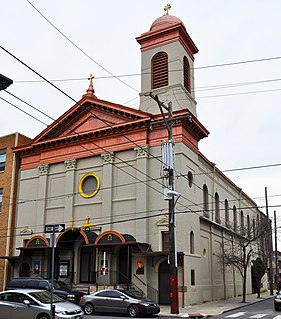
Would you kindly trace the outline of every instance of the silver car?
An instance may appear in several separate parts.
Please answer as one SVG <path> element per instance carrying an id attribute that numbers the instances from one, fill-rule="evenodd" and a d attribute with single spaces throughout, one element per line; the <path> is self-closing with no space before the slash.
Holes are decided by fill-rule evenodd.
<path id="1" fill-rule="evenodd" d="M 106 289 L 104 290 L 98 291 L 92 294 L 83 296 L 80 301 L 79 304 L 87 315 L 90 315 L 96 312 L 109 313 L 121 313 L 128 314 L 132 317 L 136 317 L 140 315 L 151 315 L 159 313 L 160 311 L 159 305 L 152 300 L 139 297 L 127 291 L 110 289 Z"/>
<path id="2" fill-rule="evenodd" d="M 18 289 L 14 290 L 11 290 L 0 292 L 0 319 L 5 319 L 9 318 L 18 319 L 50 319 L 50 315 L 51 293 L 47 291 L 30 289 Z M 85 316 L 82 310 L 79 306 L 64 300 L 57 296 L 53 294 L 53 304 L 55 307 L 55 319 L 81 319 Z"/>

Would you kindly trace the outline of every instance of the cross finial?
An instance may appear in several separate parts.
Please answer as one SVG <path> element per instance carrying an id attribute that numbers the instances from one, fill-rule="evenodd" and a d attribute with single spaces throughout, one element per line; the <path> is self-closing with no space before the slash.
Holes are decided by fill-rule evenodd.
<path id="1" fill-rule="evenodd" d="M 170 4 L 166 4 L 164 8 L 164 10 L 166 13 L 167 16 L 169 13 L 170 8 L 171 10 L 171 5 Z"/>
<path id="2" fill-rule="evenodd" d="M 93 85 L 93 81 L 94 77 L 91 73 L 88 79 L 89 81 L 90 79 L 90 86 Z"/>

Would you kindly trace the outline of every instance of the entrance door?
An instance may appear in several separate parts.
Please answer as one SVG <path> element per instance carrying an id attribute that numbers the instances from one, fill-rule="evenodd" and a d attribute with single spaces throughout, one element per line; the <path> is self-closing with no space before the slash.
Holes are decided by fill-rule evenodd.
<path id="1" fill-rule="evenodd" d="M 167 262 L 168 261 L 164 261 L 160 264 L 159 269 L 159 304 L 170 304 L 170 281 L 169 266 Z"/>
<path id="2" fill-rule="evenodd" d="M 129 284 L 131 281 L 131 261 L 132 263 L 131 257 L 131 253 L 130 246 L 125 245 L 127 246 L 122 246 L 119 253 L 119 283 L 122 284 Z"/>
<path id="3" fill-rule="evenodd" d="M 81 249 L 81 253 L 80 276 L 80 282 L 83 283 L 88 283 L 93 282 L 92 278 L 94 278 L 93 267 L 93 260 L 94 253 L 93 255 L 93 250 L 89 250 L 89 248 L 84 247 Z"/>
<path id="4" fill-rule="evenodd" d="M 21 265 L 20 270 L 20 277 L 30 277 L 31 269 L 30 271 L 30 266 L 27 262 L 23 262 Z"/>

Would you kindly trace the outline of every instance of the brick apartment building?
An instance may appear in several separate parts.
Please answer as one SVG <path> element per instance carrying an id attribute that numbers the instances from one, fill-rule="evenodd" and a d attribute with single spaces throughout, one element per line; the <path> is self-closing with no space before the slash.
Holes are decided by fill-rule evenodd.
<path id="1" fill-rule="evenodd" d="M 13 239 L 15 210 L 16 205 L 14 205 L 16 196 L 19 164 L 19 160 L 16 154 L 13 154 L 12 147 L 19 146 L 27 143 L 31 140 L 27 137 L 18 133 L 15 133 L 0 137 L 0 256 L 2 256 L 0 260 L 0 289 L 2 290 L 6 282 L 12 276 L 10 263 L 8 263 L 8 259 L 13 263 L 11 259 L 13 244 Z"/>

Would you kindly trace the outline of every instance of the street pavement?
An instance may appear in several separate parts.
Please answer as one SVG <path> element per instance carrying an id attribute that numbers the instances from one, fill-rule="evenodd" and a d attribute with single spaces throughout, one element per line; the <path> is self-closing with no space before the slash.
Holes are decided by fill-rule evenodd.
<path id="1" fill-rule="evenodd" d="M 188 318 L 207 318 L 212 316 L 219 315 L 225 312 L 241 308 L 247 305 L 262 301 L 266 299 L 273 298 L 275 295 L 270 295 L 269 291 L 261 292 L 261 297 L 257 299 L 257 294 L 249 294 L 246 299 L 246 303 L 241 303 L 242 296 L 237 297 L 224 300 L 215 301 L 211 302 L 207 302 L 203 304 L 187 306 L 183 308 L 181 306 L 179 309 L 179 314 L 171 314 L 170 306 L 160 306 L 161 310 L 158 315 L 161 316 L 183 317 Z"/>

